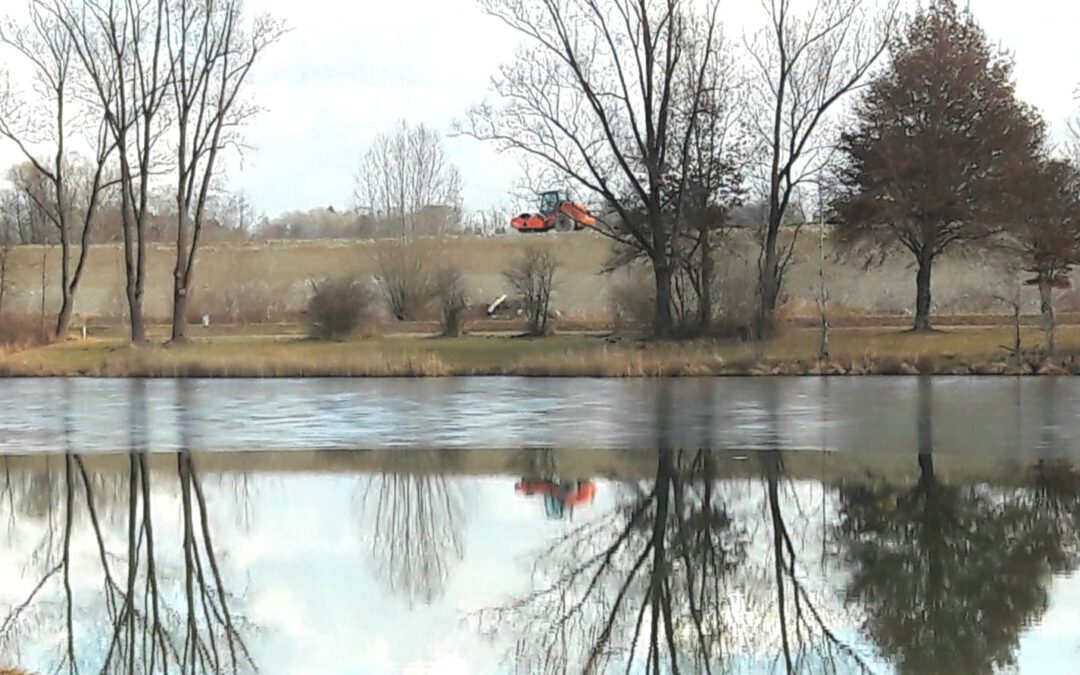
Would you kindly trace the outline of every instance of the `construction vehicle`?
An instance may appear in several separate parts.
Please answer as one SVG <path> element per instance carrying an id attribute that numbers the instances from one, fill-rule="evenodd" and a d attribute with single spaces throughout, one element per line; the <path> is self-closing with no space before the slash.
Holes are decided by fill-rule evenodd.
<path id="1" fill-rule="evenodd" d="M 597 219 L 590 214 L 586 206 L 573 201 L 566 191 L 553 190 L 540 193 L 539 213 L 522 213 L 511 219 L 511 227 L 519 232 L 546 232 L 553 229 L 559 232 L 567 232 L 595 227 Z"/>
<path id="2" fill-rule="evenodd" d="M 546 515 L 552 519 L 562 519 L 567 513 L 572 514 L 575 507 L 587 505 L 595 501 L 596 487 L 592 481 L 562 480 L 547 478 L 534 478 L 525 477 L 515 485 L 515 492 L 526 496 L 543 495 Z"/>

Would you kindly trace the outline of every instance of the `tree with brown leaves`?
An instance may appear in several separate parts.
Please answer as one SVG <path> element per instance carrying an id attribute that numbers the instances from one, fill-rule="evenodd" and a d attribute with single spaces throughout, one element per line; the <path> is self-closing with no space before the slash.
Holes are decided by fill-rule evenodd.
<path id="1" fill-rule="evenodd" d="M 839 173 L 840 198 L 834 204 L 843 222 L 836 233 L 841 245 L 881 258 L 898 249 L 910 251 L 917 264 L 915 330 L 930 330 L 931 268 L 941 253 L 984 241 L 1015 220 L 1022 208 L 1013 184 L 1038 154 L 1044 134 L 1043 125 L 1034 111 L 1016 99 L 1012 77 L 1012 62 L 1006 55 L 993 47 L 968 10 L 958 10 L 952 0 L 939 0 L 915 16 L 892 46 L 890 67 L 871 84 L 857 107 L 857 124 L 842 136 L 841 149 L 846 161 Z"/>
<path id="2" fill-rule="evenodd" d="M 1025 269 L 1035 275 L 1028 283 L 1038 287 L 1044 332 L 1047 338 L 1048 350 L 1051 354 L 1056 350 L 1056 324 L 1053 307 L 1053 289 L 1067 286 L 1069 273 L 1075 265 L 1080 264 L 1080 171 L 1070 162 L 1058 160 L 1044 160 L 1033 164 L 1028 172 L 1013 184 L 1022 206 L 1022 214 L 1009 228 L 1008 245 L 1019 254 Z"/>

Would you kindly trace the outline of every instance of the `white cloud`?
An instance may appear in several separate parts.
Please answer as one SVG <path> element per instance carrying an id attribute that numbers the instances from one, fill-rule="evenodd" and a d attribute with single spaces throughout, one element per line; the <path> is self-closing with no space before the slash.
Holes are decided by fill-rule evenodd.
<path id="1" fill-rule="evenodd" d="M 272 215 L 286 210 L 349 205 L 355 166 L 370 140 L 402 118 L 448 131 L 452 122 L 487 94 L 489 80 L 499 64 L 512 58 L 516 37 L 505 25 L 481 12 L 474 0 L 394 0 L 383 2 L 340 2 L 336 0 L 249 0 L 249 11 L 266 11 L 287 21 L 294 30 L 269 50 L 252 75 L 252 95 L 265 110 L 246 131 L 251 148 L 231 175 L 232 186 L 243 189 L 258 208 Z M 1063 130 L 1065 117 L 1080 104 L 1072 98 L 1080 76 L 1072 51 L 1075 27 L 1080 24 L 1080 4 L 1046 0 L 1029 0 L 1019 12 L 1015 3 L 1004 0 L 971 0 L 970 6 L 991 37 L 1015 53 L 1019 94 L 1042 110 L 1055 129 Z M 449 153 L 463 171 L 466 203 L 472 207 L 502 206 L 513 209 L 510 191 L 519 173 L 514 159 L 496 153 L 491 146 L 464 138 L 448 140 Z M 722 14 L 732 38 L 760 17 L 758 3 L 724 0 Z M 18 159 L 11 147 L 0 145 L 0 166 Z"/>

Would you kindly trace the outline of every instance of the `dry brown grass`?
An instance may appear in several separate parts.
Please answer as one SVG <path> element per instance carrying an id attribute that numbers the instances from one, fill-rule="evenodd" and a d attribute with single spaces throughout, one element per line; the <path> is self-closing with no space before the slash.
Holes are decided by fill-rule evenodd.
<path id="1" fill-rule="evenodd" d="M 369 279 L 377 273 L 374 251 L 390 244 L 386 241 L 296 241 L 213 242 L 199 252 L 199 287 L 190 303 L 194 319 L 208 313 L 214 324 L 243 321 L 297 322 L 307 300 L 309 280 L 322 278 L 330 271 Z M 569 234 L 537 236 L 510 234 L 498 237 L 455 236 L 438 241 L 440 258 L 459 265 L 465 276 L 466 292 L 474 302 L 486 304 L 508 290 L 501 271 L 528 245 L 550 250 L 560 264 L 562 280 L 552 308 L 561 312 L 560 329 L 566 329 L 568 320 L 607 324 L 621 277 L 596 274 L 609 257 L 611 242 L 589 231 Z M 906 256 L 897 254 L 882 266 L 864 270 L 859 260 L 838 260 L 827 243 L 826 276 L 830 297 L 830 313 L 834 326 L 907 326 L 914 303 L 914 273 Z M 964 257 L 946 256 L 934 267 L 934 322 L 942 326 L 958 323 L 986 323 L 1007 321 L 1003 307 L 992 299 L 995 294 L 1007 294 L 1015 280 L 1006 272 L 1000 256 L 982 254 Z M 76 305 L 76 328 L 84 322 L 122 324 L 124 313 L 122 252 L 119 245 L 94 247 Z M 818 286 L 819 251 L 817 229 L 808 226 L 803 231 L 783 289 L 787 300 L 779 313 L 802 325 L 817 319 L 813 298 Z M 5 309 L 32 314 L 39 309 L 42 247 L 14 247 L 9 269 L 15 290 L 5 298 Z M 169 319 L 173 252 L 168 245 L 154 244 L 148 249 L 145 311 L 149 321 Z M 724 265 L 740 261 L 753 267 L 756 255 L 749 232 L 735 232 L 724 244 Z M 59 305 L 58 252 L 48 255 L 49 279 L 46 308 L 51 314 Z M 1061 291 L 1057 300 L 1066 322 L 1080 320 L 1080 291 Z M 1026 289 L 1024 312 L 1037 313 L 1036 293 Z"/>
<path id="2" fill-rule="evenodd" d="M 0 353 L 19 351 L 26 348 L 42 344 L 45 340 L 43 328 L 47 328 L 48 323 L 43 325 L 39 317 L 35 317 L 5 313 L 0 319 Z"/>
<path id="3" fill-rule="evenodd" d="M 832 358 L 827 364 L 817 361 L 817 331 L 792 329 L 768 343 L 756 344 L 727 340 L 678 341 L 674 342 L 614 341 L 581 335 L 531 339 L 476 335 L 445 339 L 406 337 L 366 338 L 337 343 L 323 343 L 300 339 L 243 338 L 198 340 L 183 346 L 133 348 L 118 340 L 75 341 L 0 355 L 0 376 L 278 377 L 503 375 L 629 377 L 795 374 L 980 374 L 1080 373 L 1080 327 L 1067 326 L 1060 329 L 1058 358 L 1046 360 L 1040 352 L 1041 334 L 1033 328 L 1024 329 L 1025 346 L 1031 350 L 1018 359 L 1010 359 L 1002 346 L 1011 343 L 1008 327 L 964 328 L 932 333 L 915 333 L 884 329 L 842 329 L 832 332 Z"/>

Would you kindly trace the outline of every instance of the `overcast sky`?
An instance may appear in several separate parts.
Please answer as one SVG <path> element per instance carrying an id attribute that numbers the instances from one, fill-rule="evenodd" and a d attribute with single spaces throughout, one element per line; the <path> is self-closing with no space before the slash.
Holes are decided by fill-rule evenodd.
<path id="1" fill-rule="evenodd" d="M 329 206 L 350 207 L 355 168 L 374 135 L 391 129 L 398 119 L 426 123 L 444 132 L 488 92 L 489 80 L 499 64 L 512 58 L 516 38 L 500 22 L 479 12 L 475 0 L 370 0 L 349 3 L 338 0 L 247 0 L 249 12 L 267 11 L 289 23 L 293 31 L 267 52 L 252 74 L 252 94 L 265 111 L 246 131 L 249 145 L 241 165 L 230 170 L 231 186 L 244 192 L 257 211 L 272 216 L 284 211 Z M 1057 0 L 1028 0 L 1020 6 L 1011 0 L 971 0 L 969 4 L 990 36 L 1015 54 L 1019 95 L 1040 109 L 1059 134 L 1068 115 L 1078 107 L 1072 93 L 1080 79 L 1080 63 L 1075 56 L 1075 32 L 1080 23 L 1080 3 Z M 448 152 L 463 172 L 465 205 L 470 208 L 502 207 L 516 209 L 509 194 L 518 173 L 517 162 L 478 141 L 447 138 Z M 723 0 L 727 34 L 733 37 L 761 20 L 762 11 L 757 0 Z M 9 146 L 0 148 L 0 160 L 5 166 L 18 158 Z"/>

